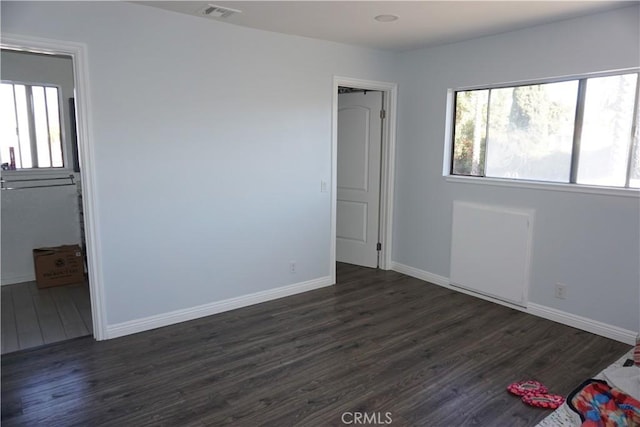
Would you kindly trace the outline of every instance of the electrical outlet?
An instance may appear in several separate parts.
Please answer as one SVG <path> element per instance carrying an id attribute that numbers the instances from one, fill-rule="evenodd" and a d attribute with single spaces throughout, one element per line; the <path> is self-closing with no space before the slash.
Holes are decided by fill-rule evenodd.
<path id="1" fill-rule="evenodd" d="M 295 273 L 296 271 L 296 263 L 295 261 L 291 261 L 290 264 L 290 273 Z"/>
<path id="2" fill-rule="evenodd" d="M 567 285 L 565 284 L 560 283 L 556 283 L 555 290 L 555 297 L 561 299 L 566 299 L 567 293 Z"/>

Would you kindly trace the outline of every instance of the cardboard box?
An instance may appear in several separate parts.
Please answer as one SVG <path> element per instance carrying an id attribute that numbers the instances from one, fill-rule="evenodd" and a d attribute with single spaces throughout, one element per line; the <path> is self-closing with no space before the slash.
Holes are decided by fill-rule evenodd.
<path id="1" fill-rule="evenodd" d="M 66 245 L 55 247 L 34 249 L 33 254 L 36 277 L 38 288 L 45 288 L 49 287 L 80 283 L 84 282 L 84 266 L 82 252 L 79 245 Z"/>

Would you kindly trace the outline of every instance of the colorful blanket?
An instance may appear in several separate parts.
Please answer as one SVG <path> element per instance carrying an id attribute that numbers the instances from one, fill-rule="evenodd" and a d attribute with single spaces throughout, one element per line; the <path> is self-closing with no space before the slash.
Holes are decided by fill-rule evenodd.
<path id="1" fill-rule="evenodd" d="M 581 417 L 583 427 L 621 427 L 640 426 L 640 402 L 632 397 L 616 389 L 611 387 L 604 381 L 593 379 L 589 379 L 582 384 L 567 397 L 567 405 Z"/>

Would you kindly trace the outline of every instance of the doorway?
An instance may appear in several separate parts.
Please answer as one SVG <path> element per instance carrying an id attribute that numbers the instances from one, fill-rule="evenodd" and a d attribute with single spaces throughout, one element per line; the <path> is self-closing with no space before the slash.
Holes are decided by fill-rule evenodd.
<path id="1" fill-rule="evenodd" d="M 20 51 L 2 48 L 0 52 L 1 57 L 0 112 L 0 161 L 2 165 L 1 198 L 2 214 L 1 229 L 2 237 L 1 248 L 3 264 L 1 279 L 2 315 L 2 352 L 7 353 L 92 334 L 90 294 L 85 274 L 84 249 L 86 247 L 82 217 L 82 189 L 76 143 L 73 64 L 71 56 Z"/>
<path id="2" fill-rule="evenodd" d="M 393 83 L 334 77 L 332 167 L 332 220 L 331 275 L 335 284 L 336 262 L 344 262 L 356 265 L 384 269 L 391 268 L 391 232 L 395 143 L 397 85 Z"/>
<path id="3" fill-rule="evenodd" d="M 5 34 L 0 45 L 3 54 L 2 81 L 3 97 L 3 104 L 13 100 L 15 126 L 3 126 L 2 169 L 2 212 L 3 255 L 2 284 L 2 353 L 23 349 L 91 334 L 98 340 L 105 338 L 103 297 L 96 246 L 95 217 L 95 183 L 92 148 L 89 143 L 89 133 L 86 47 L 82 44 Z M 69 278 L 69 283 L 46 281 L 38 257 L 38 271 L 36 275 L 33 248 L 55 248 L 64 252 L 55 252 L 53 266 L 66 268 L 64 275 Z M 15 248 L 7 247 L 4 237 L 15 235 Z M 57 278 L 49 268 L 48 279 Z M 14 250 L 11 256 L 16 259 L 9 260 L 6 255 Z M 6 328 L 13 329 L 13 334 L 7 333 Z M 13 64 L 13 70 L 9 70 L 9 62 Z M 6 144 L 11 136 L 11 147 Z M 3 113 L 3 122 L 9 120 Z M 78 278 L 78 264 L 81 270 Z"/>
<path id="4" fill-rule="evenodd" d="M 371 268 L 379 268 L 379 253 L 381 249 L 380 236 L 380 183 L 381 167 L 382 129 L 384 118 L 384 92 L 344 87 L 339 87 L 338 99 L 337 199 L 336 240 L 336 261 Z"/>

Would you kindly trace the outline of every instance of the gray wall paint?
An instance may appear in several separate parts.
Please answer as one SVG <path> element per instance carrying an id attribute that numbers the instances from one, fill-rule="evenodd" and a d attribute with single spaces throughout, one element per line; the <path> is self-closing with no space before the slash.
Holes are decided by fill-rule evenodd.
<path id="1" fill-rule="evenodd" d="M 259 31 L 123 2 L 2 2 L 2 32 L 87 43 L 92 110 L 99 223 L 108 324 L 114 324 L 329 276 L 330 193 L 320 193 L 320 180 L 330 182 L 331 116 L 333 74 L 387 81 L 395 78 L 392 54 L 332 43 Z M 297 273 L 289 273 L 289 260 L 297 261 Z"/>
<path id="2" fill-rule="evenodd" d="M 546 78 L 640 66 L 638 7 L 631 7 L 614 11 L 475 40 L 402 54 L 399 63 L 401 72 L 393 260 L 441 276 L 449 277 L 452 200 L 461 200 L 534 209 L 536 213 L 534 234 L 530 301 L 575 314 L 632 330 L 638 330 L 640 238 L 640 209 L 638 198 L 559 192 L 520 188 L 510 188 L 446 182 L 442 175 L 445 132 L 445 106 L 448 88 Z M 564 301 L 554 298 L 555 282 L 568 283 L 568 297 Z"/>

